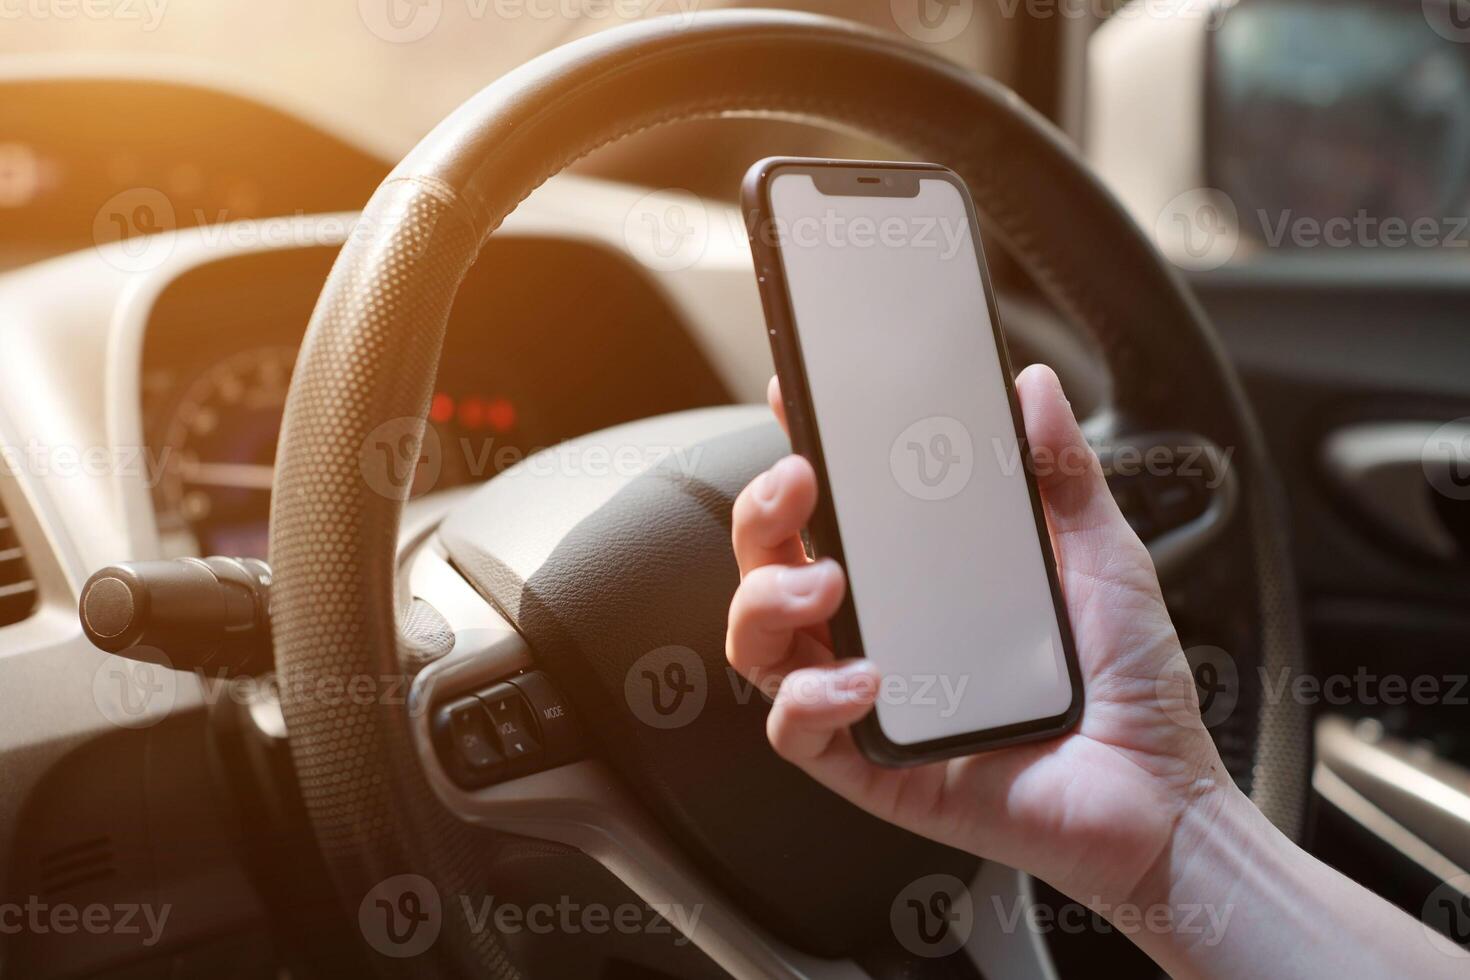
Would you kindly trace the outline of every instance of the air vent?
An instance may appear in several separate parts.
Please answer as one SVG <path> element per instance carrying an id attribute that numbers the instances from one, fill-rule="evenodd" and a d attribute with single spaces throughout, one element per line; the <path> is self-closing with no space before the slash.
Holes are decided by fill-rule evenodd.
<path id="1" fill-rule="evenodd" d="M 8 516 L 0 511 L 0 625 L 7 625 L 24 619 L 32 613 L 37 603 L 37 589 L 29 564 L 21 547 L 12 522 Z"/>
<path id="2" fill-rule="evenodd" d="M 113 841 L 110 837 L 100 836 L 55 849 L 41 856 L 39 868 L 39 884 L 42 895 L 52 896 L 84 884 L 111 877 L 115 874 Z"/>

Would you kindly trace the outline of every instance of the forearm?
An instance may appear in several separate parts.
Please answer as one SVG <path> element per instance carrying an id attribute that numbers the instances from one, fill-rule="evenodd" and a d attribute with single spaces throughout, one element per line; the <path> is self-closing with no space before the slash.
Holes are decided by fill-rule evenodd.
<path id="1" fill-rule="evenodd" d="M 1464 977 L 1467 963 L 1460 948 L 1291 843 L 1232 785 L 1187 812 L 1177 829 L 1173 844 L 1140 886 L 1135 905 L 1166 909 L 1174 928 L 1133 931 L 1133 940 L 1174 978 L 1301 977 L 1368 977 L 1373 976 Z"/>

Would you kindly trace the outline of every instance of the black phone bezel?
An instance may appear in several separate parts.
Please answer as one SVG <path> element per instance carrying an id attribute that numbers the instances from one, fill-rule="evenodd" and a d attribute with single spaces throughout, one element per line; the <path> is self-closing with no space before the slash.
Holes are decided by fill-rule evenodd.
<path id="1" fill-rule="evenodd" d="M 896 743 L 884 734 L 875 709 L 852 728 L 856 744 L 869 759 L 884 766 L 909 766 L 1056 737 L 1074 727 L 1083 712 L 1084 694 L 1080 668 L 1038 487 L 1029 462 L 1030 455 L 1009 356 L 986 263 L 976 210 L 963 179 L 945 166 L 923 163 L 772 157 L 754 163 L 743 182 L 742 201 L 767 323 L 767 332 L 779 377 L 794 450 L 812 462 L 819 484 L 818 504 L 809 528 L 813 551 L 820 557 L 832 557 L 846 570 L 845 552 L 833 505 L 818 424 L 813 409 L 794 316 L 769 203 L 769 186 L 778 174 L 809 174 L 824 192 L 868 196 L 915 196 L 921 179 L 942 179 L 954 185 L 964 201 L 1008 398 L 1038 534 L 1073 694 L 1067 710 L 1054 716 L 917 743 Z M 857 600 L 850 580 L 845 599 L 829 626 L 838 656 L 866 656 L 856 615 Z"/>

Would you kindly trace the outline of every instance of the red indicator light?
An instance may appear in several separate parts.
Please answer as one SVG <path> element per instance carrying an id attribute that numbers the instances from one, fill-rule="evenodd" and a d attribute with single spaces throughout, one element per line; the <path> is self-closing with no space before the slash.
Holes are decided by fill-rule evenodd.
<path id="1" fill-rule="evenodd" d="M 443 424 L 448 422 L 454 417 L 455 407 L 452 397 L 446 393 L 441 392 L 434 394 L 429 411 L 429 419 L 436 424 Z"/>
<path id="2" fill-rule="evenodd" d="M 479 398 L 471 396 L 464 399 L 460 402 L 458 409 L 458 418 L 461 425 L 467 429 L 478 429 L 484 424 L 485 408 L 484 404 Z"/>
<path id="3" fill-rule="evenodd" d="M 504 398 L 498 398 L 491 401 L 487 408 L 486 413 L 490 426 L 499 433 L 507 432 L 515 426 L 517 415 L 514 405 L 508 400 Z"/>

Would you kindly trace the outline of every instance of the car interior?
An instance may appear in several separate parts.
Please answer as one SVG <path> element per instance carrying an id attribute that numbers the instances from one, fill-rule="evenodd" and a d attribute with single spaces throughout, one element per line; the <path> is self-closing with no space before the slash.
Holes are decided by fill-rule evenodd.
<path id="1" fill-rule="evenodd" d="M 1470 950 L 1470 346 L 1461 317 L 1470 291 L 1470 16 L 1461 0 L 798 0 L 360 0 L 338 3 L 25 0 L 0 14 L 0 559 L 0 977 L 259 978 L 362 976 L 1035 978 L 1163 974 L 1105 918 L 1021 871 L 919 838 L 857 810 L 774 755 L 764 737 L 767 704 L 725 664 L 726 615 L 738 577 L 729 539 L 735 494 L 791 448 L 764 402 L 773 367 L 740 187 L 752 163 L 773 156 L 934 162 L 958 172 L 974 196 L 1011 364 L 1054 367 L 1128 521 L 1150 550 L 1213 737 L 1233 779 L 1284 834 L 1332 867 Z M 906 887 L 935 874 L 964 881 L 972 914 L 942 954 L 916 948 L 893 924 Z M 701 699 L 697 718 L 673 724 L 658 703 L 661 658 L 684 650 Z M 1157 449 L 1204 462 L 1204 475 L 1136 473 L 1119 460 Z"/>

